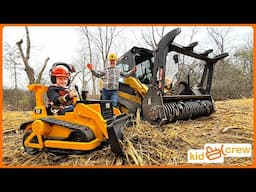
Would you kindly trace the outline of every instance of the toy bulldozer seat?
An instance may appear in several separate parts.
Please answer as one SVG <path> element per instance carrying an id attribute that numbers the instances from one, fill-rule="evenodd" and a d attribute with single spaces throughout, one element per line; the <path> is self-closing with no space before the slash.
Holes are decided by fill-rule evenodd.
<path id="1" fill-rule="evenodd" d="M 46 117 L 48 115 L 54 115 L 51 109 L 51 105 L 47 102 L 45 101 L 45 97 L 48 90 L 48 86 L 40 84 L 31 84 L 33 85 L 28 85 L 29 90 L 34 92 L 35 94 L 36 102 L 36 106 L 34 110 L 35 114 L 39 115 L 43 117 Z M 75 96 L 74 98 L 74 103 L 77 98 Z"/>

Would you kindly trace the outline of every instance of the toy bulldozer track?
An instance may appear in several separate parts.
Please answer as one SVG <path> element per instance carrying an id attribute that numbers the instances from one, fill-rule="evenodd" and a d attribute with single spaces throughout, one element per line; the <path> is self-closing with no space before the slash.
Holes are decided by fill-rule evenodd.
<path id="1" fill-rule="evenodd" d="M 123 152 L 120 142 L 123 136 L 122 133 L 122 128 L 131 120 L 132 116 L 122 113 L 117 109 L 113 107 L 111 101 L 105 100 L 84 100 L 76 101 L 73 112 L 66 112 L 65 115 L 51 115 L 47 113 L 47 109 L 43 101 L 43 96 L 46 92 L 48 88 L 47 86 L 37 84 L 33 84 L 28 86 L 30 90 L 35 92 L 36 100 L 36 106 L 32 116 L 32 120 L 21 124 L 20 129 L 24 130 L 23 145 L 26 152 L 32 155 L 39 153 L 42 150 L 53 152 L 68 154 L 81 154 L 93 150 L 106 144 L 110 144 L 112 152 L 121 155 Z"/>
<path id="2" fill-rule="evenodd" d="M 165 35 L 159 42 L 156 50 L 149 50 L 145 48 L 134 47 L 117 60 L 120 68 L 131 70 L 135 65 L 137 67 L 136 76 L 126 78 L 120 84 L 119 93 L 121 110 L 122 112 L 133 113 L 134 109 L 130 110 L 129 107 L 124 105 L 124 99 L 138 105 L 137 108 L 141 108 L 143 119 L 155 125 L 161 126 L 161 125 L 179 120 L 184 120 L 191 119 L 202 116 L 208 116 L 215 111 L 214 102 L 211 95 L 211 90 L 214 65 L 220 60 L 228 56 L 228 52 L 212 57 L 207 56 L 214 50 L 210 49 L 200 53 L 193 50 L 199 44 L 195 41 L 187 46 L 180 45 L 174 42 L 175 37 L 180 34 L 181 30 L 180 28 L 176 28 Z M 166 76 L 166 69 L 170 66 L 167 62 L 167 58 L 169 53 L 177 53 L 173 56 L 175 63 L 178 63 L 178 54 L 191 57 L 189 58 L 200 60 L 204 62 L 204 69 L 198 84 L 191 85 L 190 79 L 191 74 L 188 73 L 183 79 L 179 79 L 174 87 L 167 92 L 165 88 Z"/>

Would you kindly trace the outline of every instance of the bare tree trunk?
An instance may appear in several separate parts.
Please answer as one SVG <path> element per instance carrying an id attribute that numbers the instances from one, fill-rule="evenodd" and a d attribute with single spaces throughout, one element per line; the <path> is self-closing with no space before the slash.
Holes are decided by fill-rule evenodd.
<path id="1" fill-rule="evenodd" d="M 29 80 L 29 84 L 31 84 L 35 83 L 34 70 L 29 64 L 30 52 L 30 39 L 29 34 L 28 27 L 25 27 L 26 33 L 27 44 L 26 51 L 26 56 L 24 53 L 22 47 L 23 39 L 19 40 L 21 41 L 16 42 L 17 45 L 19 49 L 23 62 L 25 66 L 25 70 L 27 74 Z"/>
<path id="2" fill-rule="evenodd" d="M 146 44 L 151 47 L 152 50 L 155 50 L 157 47 L 158 41 L 156 40 L 157 38 L 161 39 L 164 36 L 165 28 L 164 26 L 162 27 L 158 30 L 158 27 L 156 27 L 152 26 L 150 32 L 146 32 L 146 33 L 142 31 L 141 36 L 142 34 L 142 38 L 145 43 Z"/>
<path id="3" fill-rule="evenodd" d="M 104 69 L 106 66 L 107 68 L 108 62 L 107 64 L 108 59 L 107 59 L 110 52 L 111 46 L 112 48 L 114 38 L 118 36 L 118 34 L 122 31 L 116 31 L 117 28 L 116 27 L 112 27 L 106 26 L 104 31 L 102 28 L 103 27 L 98 27 L 98 34 L 97 36 L 93 36 L 95 44 L 101 54 L 102 61 Z"/>
<path id="4" fill-rule="evenodd" d="M 103 68 L 107 67 L 108 62 L 107 64 L 108 59 L 107 58 L 111 48 L 114 38 L 122 31 L 116 31 L 116 27 L 112 27 L 106 26 L 105 29 L 102 27 L 98 27 L 97 30 L 97 34 L 95 33 L 90 33 L 87 27 L 85 27 L 81 30 L 83 30 L 83 34 L 85 35 L 88 42 L 88 46 L 90 58 L 90 62 L 92 62 L 92 45 L 96 46 L 97 49 L 100 53 L 102 61 L 103 67 Z M 96 79 L 93 75 L 92 77 L 93 85 L 92 95 L 95 96 L 96 96 Z M 97 67 L 95 64 L 95 69 L 97 69 Z M 93 44 L 90 43 L 94 42 L 93 43 Z"/>
<path id="5" fill-rule="evenodd" d="M 217 28 L 210 28 L 208 27 L 207 29 L 208 33 L 213 40 L 216 45 L 219 52 L 221 54 L 225 52 L 225 46 L 223 46 L 229 43 L 227 41 L 228 37 L 228 36 L 231 31 L 230 27 L 225 28 L 227 29 L 221 30 Z M 220 61 L 222 66 L 222 70 L 224 71 L 225 65 L 224 60 L 223 60 L 221 61 Z"/>
<path id="6" fill-rule="evenodd" d="M 11 95 L 12 98 L 14 98 L 14 102 L 13 105 L 16 111 L 19 107 L 18 94 L 18 81 L 17 83 L 18 75 L 18 69 L 19 71 L 18 65 L 20 65 L 18 61 L 21 58 L 19 54 L 17 54 L 18 48 L 17 46 L 13 47 L 9 44 L 5 42 L 4 47 L 3 59 L 4 59 L 3 67 L 9 70 L 10 70 L 11 74 L 10 74 L 13 78 L 14 76 L 14 94 Z"/>
<path id="7" fill-rule="evenodd" d="M 16 42 L 16 46 L 17 45 L 23 61 L 25 68 L 26 73 L 29 80 L 29 84 L 40 83 L 42 76 L 43 73 L 50 58 L 48 56 L 44 62 L 44 64 L 39 74 L 37 79 L 35 81 L 35 74 L 34 70 L 29 64 L 30 53 L 31 45 L 29 33 L 28 27 L 26 25 L 25 29 L 26 33 L 26 38 L 27 42 L 25 54 L 22 48 L 23 39 L 19 40 L 21 41 Z M 33 94 L 31 94 L 31 107 L 32 109 L 34 105 L 35 107 L 35 99 Z"/>
<path id="8" fill-rule="evenodd" d="M 84 54 L 83 56 L 82 65 L 82 90 L 86 90 L 87 85 L 85 81 L 86 81 L 85 78 L 85 69 L 86 65 L 85 67 L 86 63 L 86 59 Z"/>
<path id="9" fill-rule="evenodd" d="M 17 75 L 16 66 L 16 62 L 14 62 L 14 71 L 15 85 L 15 105 L 17 111 L 18 109 L 18 96 L 17 81 Z"/>
<path id="10" fill-rule="evenodd" d="M 92 63 L 92 55 L 91 42 L 90 35 L 87 27 L 82 27 L 83 32 L 86 38 L 88 43 L 89 57 L 89 63 Z M 96 94 L 96 90 L 95 79 L 96 79 L 91 73 L 93 85 L 92 94 L 93 98 L 95 98 Z M 85 69 L 83 69 L 83 82 L 85 79 L 84 73 Z M 83 85 L 86 85 L 84 82 Z M 86 87 L 83 88 L 86 89 Z M 85 60 L 84 61 L 85 63 Z M 85 64 L 84 65 L 85 67 Z"/>
<path id="11" fill-rule="evenodd" d="M 42 75 L 48 63 L 48 62 L 50 59 L 51 58 L 47 57 L 44 62 L 44 64 L 40 72 L 39 73 L 38 77 L 36 81 L 36 83 L 40 84 L 42 77 Z"/>

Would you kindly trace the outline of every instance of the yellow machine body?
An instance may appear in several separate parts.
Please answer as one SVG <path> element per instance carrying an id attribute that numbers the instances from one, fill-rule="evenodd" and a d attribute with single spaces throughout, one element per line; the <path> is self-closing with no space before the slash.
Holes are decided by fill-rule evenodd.
<path id="1" fill-rule="evenodd" d="M 43 98 L 49 88 L 45 85 L 33 84 L 28 86 L 29 90 L 34 91 L 36 100 L 36 105 L 32 115 L 32 120 L 24 123 L 19 128 L 24 130 L 23 144 L 28 153 L 35 154 L 43 149 L 53 149 L 59 151 L 64 150 L 69 150 L 69 152 L 76 151 L 82 152 L 94 149 L 103 143 L 109 141 L 113 152 L 117 153 L 121 153 L 122 151 L 118 145 L 118 141 L 120 137 L 121 128 L 124 127 L 131 117 L 121 113 L 117 108 L 112 107 L 111 102 L 98 100 L 79 101 L 75 98 L 75 104 L 73 112 L 66 112 L 65 115 L 48 115 L 46 106 Z"/>

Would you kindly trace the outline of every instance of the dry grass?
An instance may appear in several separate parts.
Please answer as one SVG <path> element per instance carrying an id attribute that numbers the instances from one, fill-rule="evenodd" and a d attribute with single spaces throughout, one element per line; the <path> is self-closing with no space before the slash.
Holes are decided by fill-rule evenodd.
<path id="1" fill-rule="evenodd" d="M 249 143 L 253 146 L 253 99 L 242 99 L 240 100 L 231 100 L 216 102 L 217 112 L 208 117 L 202 117 L 196 120 L 180 121 L 157 128 L 137 119 L 138 125 L 124 129 L 124 139 L 122 143 L 125 155 L 121 158 L 112 153 L 109 146 L 104 146 L 100 149 L 81 155 L 57 156 L 51 153 L 43 152 L 36 155 L 32 156 L 23 152 L 22 141 L 22 133 L 18 130 L 21 123 L 30 119 L 30 112 L 15 112 L 3 111 L 3 164 L 10 166 L 21 166 L 25 165 L 34 166 L 71 166 L 82 167 L 86 166 L 114 167 L 118 165 L 127 167 L 134 166 L 138 167 L 145 166 L 183 166 L 190 165 L 187 161 L 187 151 L 190 149 L 203 149 L 204 144 L 209 143 Z M 216 165 L 241 166 L 248 166 L 253 164 L 253 157 L 242 158 L 226 157 L 224 163 Z M 195 166 L 205 166 L 205 164 Z"/>

